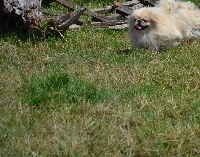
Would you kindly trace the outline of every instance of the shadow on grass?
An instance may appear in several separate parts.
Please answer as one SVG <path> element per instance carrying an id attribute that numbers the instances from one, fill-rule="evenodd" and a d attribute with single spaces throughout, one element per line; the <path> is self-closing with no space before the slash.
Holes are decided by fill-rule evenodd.
<path id="1" fill-rule="evenodd" d="M 22 17 L 17 15 L 18 14 L 14 14 L 10 13 L 11 14 L 4 14 L 4 17 L 1 19 L 0 20 L 1 23 L 0 28 L 0 37 L 2 37 L 9 36 L 9 35 L 14 33 L 17 34 L 22 34 L 27 30 L 23 29 L 25 25 L 23 22 Z"/>
<path id="2" fill-rule="evenodd" d="M 32 28 L 34 29 L 30 31 L 34 33 L 30 33 L 29 25 L 23 21 L 21 15 L 13 14 L 15 13 L 11 13 L 5 15 L 4 19 L 0 19 L 0 24 L 1 22 L 0 29 L 0 38 L 9 39 L 9 40 L 14 38 L 18 40 L 26 42 L 27 41 L 34 43 L 37 43 L 45 40 L 57 38 L 62 38 L 58 32 L 59 31 L 56 31 L 52 32 L 44 30 L 47 28 Z"/>
<path id="3" fill-rule="evenodd" d="M 68 104 L 75 103 L 75 104 L 83 102 L 89 102 L 93 104 L 106 101 L 110 96 L 108 96 L 112 93 L 107 90 L 101 89 L 97 89 L 95 86 L 80 79 L 74 78 L 69 77 L 67 74 L 63 73 L 59 74 L 50 74 L 52 75 L 41 77 L 43 78 L 34 77 L 22 86 L 22 103 L 30 105 L 34 107 L 37 107 L 42 105 L 44 107 L 51 107 L 48 105 L 55 104 Z"/>
<path id="4" fill-rule="evenodd" d="M 111 88 L 98 88 L 93 84 L 84 81 L 78 78 L 74 78 L 69 76 L 65 73 L 54 73 L 48 76 L 38 77 L 34 77 L 32 78 L 22 85 L 22 90 L 20 94 L 21 99 L 22 103 L 30 106 L 35 107 L 53 108 L 57 106 L 61 106 L 64 104 L 77 104 L 88 103 L 92 104 L 101 103 L 112 102 L 116 99 L 121 102 L 134 99 L 135 96 L 144 94 L 150 97 L 154 95 L 155 91 L 159 90 L 159 87 L 155 85 L 146 85 L 146 84 L 136 87 L 129 87 L 119 90 Z"/>

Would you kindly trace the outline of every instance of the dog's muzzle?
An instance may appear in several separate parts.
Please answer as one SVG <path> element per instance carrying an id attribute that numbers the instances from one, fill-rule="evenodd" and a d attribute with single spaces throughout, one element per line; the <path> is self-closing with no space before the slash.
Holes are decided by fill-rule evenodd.
<path id="1" fill-rule="evenodd" d="M 135 29 L 138 30 L 143 30 L 149 27 L 147 26 L 149 25 L 144 25 L 143 26 L 142 21 L 138 20 L 136 22 L 138 23 L 135 25 Z"/>

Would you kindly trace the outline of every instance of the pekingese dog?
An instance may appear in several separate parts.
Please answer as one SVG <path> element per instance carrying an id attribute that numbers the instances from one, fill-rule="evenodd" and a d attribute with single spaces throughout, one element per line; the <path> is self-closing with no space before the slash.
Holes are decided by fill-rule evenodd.
<path id="1" fill-rule="evenodd" d="M 166 49 L 167 48 L 176 46 L 180 44 L 184 39 L 190 40 L 197 39 L 200 35 L 200 10 L 191 2 L 186 2 L 171 0 L 162 0 L 154 7 L 145 7 L 138 9 L 134 10 L 131 14 L 129 18 L 128 27 L 128 34 L 134 47 L 139 48 L 152 48 L 156 50 Z"/>

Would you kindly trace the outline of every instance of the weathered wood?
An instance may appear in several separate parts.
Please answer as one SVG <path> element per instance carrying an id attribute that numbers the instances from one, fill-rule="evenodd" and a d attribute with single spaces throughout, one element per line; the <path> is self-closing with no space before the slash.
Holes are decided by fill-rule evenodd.
<path id="1" fill-rule="evenodd" d="M 139 1 L 137 0 L 133 0 L 131 1 L 127 1 L 123 3 L 115 1 L 114 0 L 113 4 L 115 7 L 125 6 L 129 6 L 130 7 L 139 3 Z"/>
<path id="2" fill-rule="evenodd" d="M 116 29 L 120 29 L 127 28 L 127 26 L 126 22 L 122 21 L 117 21 L 113 22 L 100 22 L 102 23 L 96 22 L 92 22 L 90 27 L 97 28 L 103 28 Z"/>
<path id="3" fill-rule="evenodd" d="M 122 29 L 127 28 L 127 26 L 126 22 L 122 21 L 117 21 L 113 22 L 91 22 L 90 24 L 82 26 L 85 28 L 92 28 L 90 27 L 95 28 L 103 28 L 118 29 Z M 81 28 L 81 26 L 76 24 L 73 24 L 69 26 L 69 28 L 70 30 L 77 29 Z"/>
<path id="4" fill-rule="evenodd" d="M 93 20 L 97 22 L 108 22 L 115 21 L 111 18 L 110 18 L 98 13 L 90 11 L 88 11 L 88 15 L 92 16 Z"/>
<path id="5" fill-rule="evenodd" d="M 63 29 L 67 28 L 74 23 L 76 23 L 81 15 L 85 12 L 86 8 L 85 7 L 71 14 L 70 17 L 66 17 L 66 19 L 64 16 L 63 20 L 62 18 L 60 24 L 58 26 L 59 29 Z"/>
<path id="6" fill-rule="evenodd" d="M 140 3 L 131 7 L 132 10 L 138 9 L 144 7 L 144 5 Z"/>
<path id="7" fill-rule="evenodd" d="M 126 24 L 122 24 L 118 25 L 108 26 L 109 29 L 124 29 L 128 28 L 128 25 Z"/>
<path id="8" fill-rule="evenodd" d="M 107 6 L 103 8 L 95 8 L 90 10 L 91 12 L 95 12 L 103 14 L 104 13 L 109 13 L 113 11 L 113 6 Z"/>
<path id="9" fill-rule="evenodd" d="M 160 0 L 128 0 L 122 3 L 114 1 L 113 5 L 102 8 L 98 8 L 92 9 L 86 12 L 86 7 L 80 9 L 80 7 L 74 3 L 69 0 L 43 0 L 48 3 L 51 1 L 55 1 L 74 11 L 68 14 L 61 13 L 50 11 L 44 10 L 41 5 L 42 0 L 4 0 L 0 0 L 0 21 L 5 9 L 9 13 L 15 13 L 22 16 L 23 21 L 29 25 L 29 27 L 40 26 L 42 22 L 47 22 L 50 30 L 61 30 L 62 33 L 68 29 L 74 29 L 82 27 L 96 27 L 94 28 L 102 27 L 106 27 L 112 29 L 120 29 L 127 28 L 127 18 L 131 13 L 135 9 L 141 8 L 141 7 L 150 5 L 154 5 Z M 92 21 L 82 20 L 81 21 L 80 16 L 84 13 L 92 17 Z M 105 15 L 109 13 L 112 15 L 107 16 Z M 91 23 L 94 21 L 99 23 Z"/>
<path id="10" fill-rule="evenodd" d="M 116 13 L 123 15 L 121 16 L 126 16 L 130 15 L 133 9 L 127 6 L 122 6 L 124 5 L 121 6 L 117 8 L 116 9 Z"/>
<path id="11" fill-rule="evenodd" d="M 68 0 L 55 0 L 58 2 L 62 4 L 70 9 L 76 10 L 80 7 L 79 6 Z"/>
<path id="12" fill-rule="evenodd" d="M 16 14 L 21 15 L 22 15 L 22 19 L 26 22 L 28 21 L 29 22 L 34 21 L 32 20 L 39 19 L 41 15 L 40 9 L 41 11 L 41 4 L 42 0 L 29 0 L 25 2 L 24 0 L 4 0 L 5 11 L 11 13 L 13 10 Z"/>
<path id="13" fill-rule="evenodd" d="M 123 5 L 121 2 L 114 1 L 113 4 L 115 7 L 119 7 Z"/>
<path id="14" fill-rule="evenodd" d="M 83 24 L 88 25 L 86 24 L 91 23 L 89 21 L 82 19 L 79 18 L 76 23 L 78 25 L 85 25 Z"/>
<path id="15" fill-rule="evenodd" d="M 103 26 L 111 26 L 125 24 L 125 22 L 123 21 L 112 21 L 110 22 L 92 22 L 91 25 L 96 27 Z"/>
<path id="16" fill-rule="evenodd" d="M 123 3 L 122 4 L 122 5 L 129 6 L 130 6 L 130 7 L 139 3 L 139 1 L 137 0 L 130 0 L 132 1 L 127 1 Z"/>
<path id="17" fill-rule="evenodd" d="M 107 17 L 112 19 L 116 21 L 117 20 L 121 20 L 122 19 L 122 15 L 120 14 L 115 13 L 113 14 L 112 14 L 108 16 Z"/>
<path id="18" fill-rule="evenodd" d="M 140 2 L 141 3 L 145 5 L 146 6 L 155 6 L 155 4 L 156 4 L 161 0 L 139 0 Z"/>
<path id="19" fill-rule="evenodd" d="M 81 27 L 81 26 L 77 24 L 73 24 L 69 26 L 69 30 L 80 29 Z"/>

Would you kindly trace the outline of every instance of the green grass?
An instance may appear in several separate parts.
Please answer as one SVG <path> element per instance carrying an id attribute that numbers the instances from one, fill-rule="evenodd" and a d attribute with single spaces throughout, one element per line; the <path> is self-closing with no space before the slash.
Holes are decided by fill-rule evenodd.
<path id="1" fill-rule="evenodd" d="M 15 32 L 2 35 L 0 39 L 0 156 L 137 156 L 169 156 L 190 156 L 198 157 L 200 153 L 199 147 L 200 143 L 200 70 L 199 60 L 200 40 L 192 45 L 185 43 L 178 47 L 159 53 L 150 50 L 132 49 L 126 30 L 87 29 L 65 32 L 65 40 L 54 36 L 42 40 L 35 37 L 29 39 Z M 85 3 L 94 6 L 98 6 L 97 1 Z"/>

